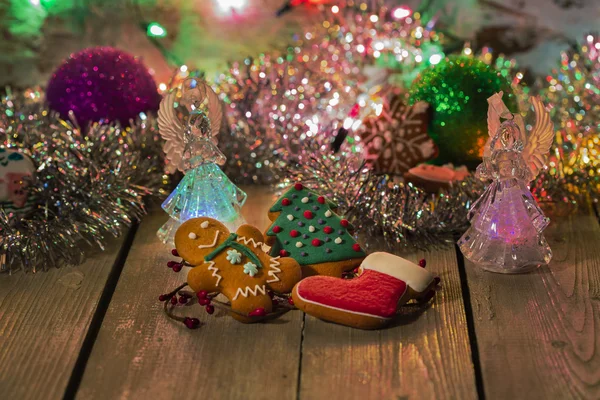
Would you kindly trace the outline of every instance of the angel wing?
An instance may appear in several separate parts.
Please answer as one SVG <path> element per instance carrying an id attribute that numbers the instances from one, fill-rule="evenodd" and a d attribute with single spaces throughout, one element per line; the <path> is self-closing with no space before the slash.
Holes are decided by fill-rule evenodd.
<path id="1" fill-rule="evenodd" d="M 211 123 L 211 133 L 213 137 L 218 135 L 220 131 L 223 114 L 222 104 L 217 95 L 208 83 L 201 81 L 196 78 L 190 78 L 185 80 L 183 86 L 184 89 L 182 99 L 187 106 L 189 111 L 191 111 L 191 105 L 197 102 L 205 105 L 205 111 Z"/>
<path id="2" fill-rule="evenodd" d="M 165 141 L 163 147 L 167 160 L 171 162 L 167 166 L 167 171 L 171 173 L 178 169 L 183 172 L 184 168 L 183 152 L 185 144 L 184 141 L 184 127 L 179 120 L 175 112 L 174 106 L 176 98 L 176 92 L 172 91 L 165 96 L 161 102 L 158 113 L 158 124 L 160 134 Z"/>
<path id="3" fill-rule="evenodd" d="M 525 161 L 529 167 L 533 177 L 532 179 L 536 177 L 540 170 L 545 164 L 545 156 L 549 151 L 555 137 L 553 122 L 551 121 L 549 112 L 545 110 L 543 103 L 538 97 L 532 97 L 531 100 L 536 116 L 536 122 L 528 141 L 522 153 Z"/>

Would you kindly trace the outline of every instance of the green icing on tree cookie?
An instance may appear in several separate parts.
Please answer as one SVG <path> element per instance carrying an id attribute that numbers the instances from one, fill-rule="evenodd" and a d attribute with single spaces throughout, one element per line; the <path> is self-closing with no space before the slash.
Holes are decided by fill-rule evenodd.
<path id="1" fill-rule="evenodd" d="M 301 265 L 311 265 L 345 260 L 362 257 L 366 255 L 347 230 L 351 227 L 347 220 L 343 219 L 332 211 L 337 205 L 298 183 L 290 189 L 270 208 L 269 212 L 280 213 L 267 232 L 267 236 L 275 236 L 276 240 L 271 250 L 271 256 L 282 255 L 282 249 L 285 254 L 293 258 Z"/>

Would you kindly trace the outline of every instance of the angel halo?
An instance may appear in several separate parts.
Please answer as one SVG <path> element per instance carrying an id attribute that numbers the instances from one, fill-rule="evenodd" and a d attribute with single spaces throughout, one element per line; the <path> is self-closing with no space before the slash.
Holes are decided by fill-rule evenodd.
<path id="1" fill-rule="evenodd" d="M 480 179 L 491 179 L 492 181 L 483 194 L 470 208 L 468 215 L 471 226 L 459 240 L 458 244 L 464 256 L 472 262 L 489 271 L 504 273 L 520 273 L 529 271 L 550 262 L 553 254 L 542 233 L 549 223 L 549 219 L 545 216 L 526 185 L 536 177 L 545 164 L 545 159 L 554 139 L 553 123 L 539 98 L 532 97 L 531 101 L 536 115 L 536 123 L 527 138 L 523 118 L 518 114 L 511 114 L 502 101 L 502 92 L 495 94 L 488 99 L 488 131 L 489 137 L 484 151 L 483 162 L 478 166 L 476 174 Z"/>
<path id="2" fill-rule="evenodd" d="M 183 82 L 180 101 L 176 90 L 169 92 L 161 102 L 158 114 L 159 131 L 165 142 L 163 146 L 167 161 L 167 171 L 172 173 L 178 170 L 185 174 L 176 188 L 163 203 L 162 207 L 171 217 L 157 232 L 158 237 L 165 243 L 172 243 L 174 234 L 180 224 L 190 219 L 203 216 L 216 219 L 224 223 L 230 230 L 234 231 L 245 222 L 240 211 L 246 199 L 246 194 L 231 182 L 218 166 L 225 164 L 226 158 L 216 145 L 216 137 L 220 130 L 222 118 L 222 105 L 217 95 L 207 83 L 191 77 Z M 176 111 L 178 101 L 184 104 L 189 114 L 185 126 L 179 120 Z"/>

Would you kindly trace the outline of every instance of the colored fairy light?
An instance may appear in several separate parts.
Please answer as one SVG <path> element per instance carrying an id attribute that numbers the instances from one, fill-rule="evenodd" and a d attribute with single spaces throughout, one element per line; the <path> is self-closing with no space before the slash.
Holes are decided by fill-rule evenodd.
<path id="1" fill-rule="evenodd" d="M 151 37 L 156 37 L 160 38 L 164 37 L 168 34 L 167 33 L 166 29 L 156 22 L 150 22 L 152 23 L 148 24 L 147 31 L 147 35 Z"/>
<path id="2" fill-rule="evenodd" d="M 432 54 L 434 55 L 430 56 L 429 61 L 432 65 L 436 65 L 442 60 L 443 56 L 439 54 Z"/>
<path id="3" fill-rule="evenodd" d="M 231 12 L 232 10 L 236 11 L 240 11 L 244 9 L 247 5 L 247 0 L 217 0 L 216 2 L 218 6 L 222 12 Z"/>
<path id="4" fill-rule="evenodd" d="M 406 6 L 401 6 L 397 8 L 392 12 L 392 14 L 393 18 L 398 19 L 402 19 L 407 17 L 411 15 L 412 14 L 412 10 Z"/>

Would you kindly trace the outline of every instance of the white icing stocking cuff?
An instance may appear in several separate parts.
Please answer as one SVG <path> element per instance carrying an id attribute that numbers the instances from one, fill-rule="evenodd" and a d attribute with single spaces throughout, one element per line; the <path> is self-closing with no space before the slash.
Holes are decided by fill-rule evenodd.
<path id="1" fill-rule="evenodd" d="M 434 276 L 424 268 L 407 260 L 389 253 L 381 252 L 376 252 L 367 256 L 362 262 L 361 267 L 365 270 L 373 270 L 393 277 L 403 281 L 414 290 L 418 292 L 423 292 L 431 283 L 434 279 Z"/>

